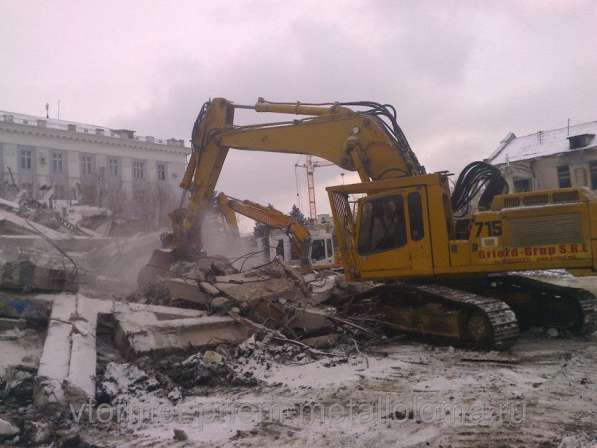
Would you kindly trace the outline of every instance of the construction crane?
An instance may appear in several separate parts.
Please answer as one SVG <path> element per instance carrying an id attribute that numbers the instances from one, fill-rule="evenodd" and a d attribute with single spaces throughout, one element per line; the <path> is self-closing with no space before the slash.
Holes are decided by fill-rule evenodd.
<path id="1" fill-rule="evenodd" d="M 317 214 L 315 193 L 314 170 L 315 168 L 320 167 L 333 166 L 333 163 L 326 162 L 322 161 L 313 161 L 312 156 L 307 155 L 305 164 L 300 164 L 296 163 L 294 167 L 300 167 L 306 169 L 307 184 L 309 204 L 309 216 L 311 221 L 313 222 L 317 221 Z"/>
<path id="2" fill-rule="evenodd" d="M 483 162 L 474 162 L 462 172 L 451 193 L 446 172 L 426 174 L 398 124 L 394 107 L 373 102 L 320 103 L 316 104 L 267 102 L 261 99 L 254 105 L 237 105 L 223 98 L 217 98 L 204 104 L 195 123 L 192 135 L 193 151 L 180 187 L 192 193 L 185 207 L 172 213 L 173 234 L 165 240 L 177 254 L 190 257 L 201 249 L 200 228 L 229 149 L 301 154 L 321 157 L 347 171 L 356 171 L 362 182 L 327 188 L 335 224 L 335 229 L 346 278 L 353 281 L 375 280 L 384 283 L 375 292 L 378 299 L 392 305 L 390 315 L 396 328 L 419 335 L 432 336 L 481 348 L 502 349 L 509 347 L 518 337 L 520 325 L 547 325 L 586 334 L 597 330 L 597 301 L 591 293 L 581 289 L 558 286 L 507 273 L 514 271 L 562 268 L 578 272 L 597 272 L 597 197 L 587 188 L 568 188 L 507 195 L 507 186 L 498 169 Z M 308 118 L 243 126 L 234 125 L 234 110 L 239 109 L 302 115 Z M 358 196 L 355 213 L 351 210 L 350 199 Z M 470 210 L 478 200 L 477 211 Z"/>

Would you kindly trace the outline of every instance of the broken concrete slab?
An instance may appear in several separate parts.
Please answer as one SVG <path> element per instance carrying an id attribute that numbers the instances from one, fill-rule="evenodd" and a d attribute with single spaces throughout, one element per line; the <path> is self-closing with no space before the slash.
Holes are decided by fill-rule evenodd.
<path id="1" fill-rule="evenodd" d="M 292 316 L 287 323 L 288 326 L 294 329 L 299 329 L 308 334 L 325 330 L 332 330 L 335 326 L 333 322 L 329 317 L 329 315 L 326 311 L 313 308 L 296 308 Z"/>
<path id="2" fill-rule="evenodd" d="M 117 315 L 118 326 L 115 336 L 115 343 L 124 354 L 130 359 L 143 355 L 184 350 L 191 348 L 211 347 L 223 343 L 229 343 L 234 344 L 239 343 L 249 336 L 249 329 L 228 316 L 206 316 L 191 318 L 143 322 L 136 321 L 125 315 Z"/>
<path id="3" fill-rule="evenodd" d="M 81 237 L 75 236 L 52 241 L 54 245 L 67 252 L 85 252 L 104 247 L 115 239 L 111 238 L 101 238 Z M 0 235 L 0 247 L 15 250 L 31 247 L 37 247 L 42 245 L 49 249 L 51 245 L 38 235 Z"/>
<path id="4" fill-rule="evenodd" d="M 180 278 L 169 278 L 164 280 L 165 285 L 169 292 L 170 297 L 173 299 L 178 299 L 200 305 L 207 306 L 211 300 L 211 294 L 208 294 L 200 290 L 196 281 Z"/>
<path id="5" fill-rule="evenodd" d="M 40 362 L 34 394 L 34 403 L 37 407 L 60 406 L 67 404 L 80 404 L 93 401 L 95 396 L 96 350 L 96 339 L 97 321 L 99 315 L 114 314 L 138 329 L 142 323 L 154 323 L 159 326 L 160 321 L 176 323 L 179 319 L 192 319 L 203 314 L 197 311 L 161 306 L 145 305 L 133 303 L 123 303 L 92 299 L 76 294 L 63 294 L 59 295 L 42 295 L 31 299 L 32 302 L 45 301 L 52 303 L 52 307 L 44 349 Z"/>
<path id="6" fill-rule="evenodd" d="M 70 300 L 58 300 L 54 301 L 43 352 L 40 362 L 34 395 L 34 404 L 41 409 L 52 405 L 75 404 L 82 404 L 93 401 L 95 396 L 96 350 L 96 338 L 97 312 L 91 300 L 72 296 Z"/>
<path id="7" fill-rule="evenodd" d="M 6 210 L 0 209 L 0 230 L 4 230 L 10 234 L 30 234 L 37 235 L 41 234 L 53 240 L 59 240 L 69 238 L 69 235 L 64 233 L 59 232 L 41 224 L 29 220 Z"/>
<path id="8" fill-rule="evenodd" d="M 286 278 L 271 278 L 264 281 L 257 281 L 240 284 L 232 283 L 223 283 L 219 282 L 214 284 L 217 289 L 235 301 L 246 304 L 251 304 L 263 300 L 278 298 L 285 298 L 291 300 L 297 299 L 297 289 L 292 281 Z"/>

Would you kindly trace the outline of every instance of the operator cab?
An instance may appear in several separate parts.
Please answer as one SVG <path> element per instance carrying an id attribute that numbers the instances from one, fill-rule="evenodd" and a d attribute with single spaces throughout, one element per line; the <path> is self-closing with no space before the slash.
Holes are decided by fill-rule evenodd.
<path id="1" fill-rule="evenodd" d="M 326 231 L 311 230 L 311 241 L 309 251 L 310 265 L 315 266 L 334 264 L 335 260 L 335 254 L 332 234 Z M 301 266 L 301 259 L 292 249 L 292 244 L 286 232 L 282 230 L 275 229 L 270 232 L 269 239 L 269 259 L 272 260 L 276 255 L 283 259 L 285 263 L 292 265 Z"/>
<path id="2" fill-rule="evenodd" d="M 320 231 L 311 231 L 310 261 L 312 266 L 326 265 L 334 263 L 335 259 L 333 239 L 331 233 Z"/>

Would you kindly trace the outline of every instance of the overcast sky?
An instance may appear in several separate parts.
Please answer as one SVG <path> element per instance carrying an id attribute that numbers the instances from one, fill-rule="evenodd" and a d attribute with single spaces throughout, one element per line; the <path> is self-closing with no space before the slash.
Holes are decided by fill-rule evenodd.
<path id="1" fill-rule="evenodd" d="M 572 123 L 597 120 L 597 1 L 492 2 L 467 1 L 225 1 L 54 1 L 0 0 L 0 109 L 43 116 L 45 102 L 51 103 L 50 115 L 55 116 L 57 100 L 61 100 L 61 118 L 119 128 L 134 128 L 138 134 L 188 139 L 194 118 L 203 102 L 210 97 L 222 96 L 239 103 L 254 103 L 259 96 L 278 101 L 372 100 L 396 105 L 398 121 L 427 171 L 444 170 L 459 171 L 467 162 L 487 157 L 509 130 L 520 135 L 566 125 L 568 117 Z M 270 203 L 285 211 L 296 201 L 295 164 L 301 157 L 231 151 L 217 189 L 234 196 Z M 316 170 L 318 212 L 329 212 L 324 186 L 340 182 L 340 169 L 333 167 Z M 303 211 L 308 213 L 304 172 L 300 172 L 299 182 Z M 241 113 L 239 119 L 246 124 L 264 119 Z"/>

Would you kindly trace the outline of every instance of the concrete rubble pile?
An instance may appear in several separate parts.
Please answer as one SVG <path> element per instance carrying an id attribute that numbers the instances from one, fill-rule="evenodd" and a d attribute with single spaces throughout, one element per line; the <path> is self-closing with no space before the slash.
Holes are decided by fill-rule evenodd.
<path id="1" fill-rule="evenodd" d="M 341 276 L 334 272 L 301 274 L 276 259 L 262 266 L 241 272 L 224 256 L 205 256 L 194 260 L 170 263 L 168 268 L 156 267 L 137 284 L 137 275 L 161 240 L 158 232 L 124 239 L 108 238 L 92 233 L 84 235 L 64 226 L 55 229 L 40 222 L 41 214 L 25 213 L 7 200 L 0 204 L 0 238 L 4 243 L 0 250 L 0 345 L 41 338 L 29 360 L 6 354 L 0 360 L 0 444 L 23 446 L 93 446 L 80 435 L 80 426 L 73 423 L 72 408 L 88 405 L 93 409 L 103 403 L 114 404 L 149 395 L 175 403 L 189 395 L 204 394 L 217 387 L 250 388 L 261 385 L 253 373 L 256 368 L 266 370 L 276 364 L 307 362 L 320 359 L 341 360 L 371 339 L 379 340 L 380 335 L 340 318 L 329 305 L 341 299 L 346 291 Z"/>
<path id="2" fill-rule="evenodd" d="M 81 439 L 77 429 L 68 432 L 73 425 L 69 409 L 87 404 L 94 408 L 102 403 L 114 404 L 149 394 L 174 403 L 190 394 L 203 394 L 215 387 L 255 387 L 261 383 L 252 374 L 256 367 L 266 370 L 276 363 L 301 362 L 323 358 L 340 359 L 355 349 L 356 340 L 365 334 L 345 325 L 324 302 L 334 296 L 338 275 L 322 276 L 302 275 L 277 260 L 245 272 L 239 272 L 226 258 L 217 256 L 202 257 L 192 262 L 177 262 L 132 294 L 120 294 L 116 302 L 101 282 L 100 268 L 109 275 L 103 278 L 115 278 L 147 255 L 148 247 L 155 247 L 157 235 L 153 234 L 109 244 L 85 253 L 85 257 L 57 250 L 3 250 L 0 255 L 0 331 L 44 333 L 45 340 L 38 356 L 31 364 L 15 363 L 0 371 L 0 418 L 11 417 L 0 422 L 0 443 L 34 446 L 52 442 L 59 446 L 91 446 Z"/>

